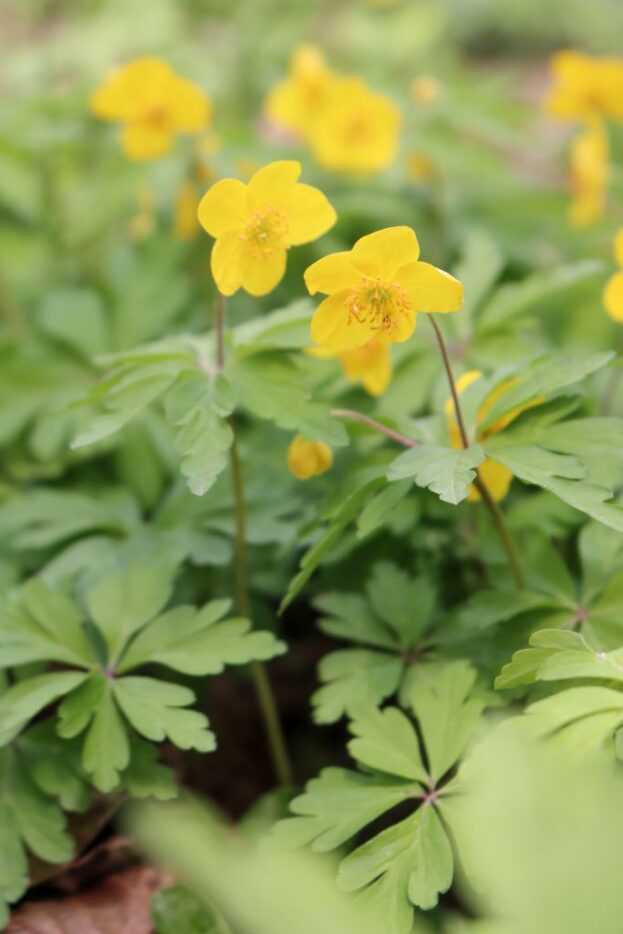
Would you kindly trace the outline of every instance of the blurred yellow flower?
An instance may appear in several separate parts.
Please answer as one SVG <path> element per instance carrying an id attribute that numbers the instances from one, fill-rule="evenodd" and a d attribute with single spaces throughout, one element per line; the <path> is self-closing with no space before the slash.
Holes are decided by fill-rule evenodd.
<path id="1" fill-rule="evenodd" d="M 438 80 L 432 76 L 424 75 L 413 79 L 410 86 L 410 95 L 413 101 L 419 105 L 424 106 L 428 106 L 438 99 L 441 91 L 441 86 Z"/>
<path id="2" fill-rule="evenodd" d="M 463 300 L 463 285 L 447 273 L 425 262 L 419 262 L 419 245 L 413 229 L 404 226 L 384 229 L 363 237 L 357 241 L 351 251 L 331 254 L 312 264 L 305 272 L 305 282 L 311 295 L 321 292 L 329 296 L 319 305 L 312 319 L 311 334 L 313 341 L 336 354 L 363 346 L 373 339 L 389 342 L 404 342 L 414 331 L 417 312 L 448 312 L 460 310 Z"/>
<path id="3" fill-rule="evenodd" d="M 288 469 L 297 479 L 306 480 L 314 476 L 320 475 L 329 470 L 332 465 L 333 459 L 332 451 L 325 443 L 306 439 L 300 435 L 296 435 L 289 446 L 287 456 Z"/>
<path id="4" fill-rule="evenodd" d="M 310 125 L 325 103 L 334 76 L 326 64 L 321 51 L 314 46 L 306 44 L 295 49 L 291 57 L 288 77 L 276 85 L 267 96 L 264 106 L 265 112 L 269 119 L 295 132 L 305 139 L 308 134 Z"/>
<path id="5" fill-rule="evenodd" d="M 512 409 L 482 432 L 478 427 L 492 409 L 494 404 L 515 384 L 516 380 L 509 379 L 496 386 L 486 397 L 478 409 L 475 439 L 478 443 L 500 432 L 526 410 L 542 403 L 544 399 L 539 397 Z M 513 478 L 512 472 L 505 466 L 488 457 L 478 466 L 478 473 L 496 502 L 502 500 L 506 496 Z M 444 404 L 447 420 L 451 446 L 460 450 L 463 446 L 453 399 L 449 397 Z M 459 396 L 483 375 L 481 371 L 474 370 L 466 372 L 456 380 L 456 388 Z M 480 500 L 480 492 L 471 484 L 468 498 L 472 503 Z"/>
<path id="6" fill-rule="evenodd" d="M 574 227 L 585 227 L 598 221 L 604 216 L 609 174 L 609 148 L 606 130 L 601 120 L 593 120 L 572 143 L 570 159 L 572 200 L 569 210 L 569 220 Z"/>
<path id="7" fill-rule="evenodd" d="M 360 78 L 340 78 L 333 81 L 326 102 L 310 125 L 308 135 L 313 155 L 321 166 L 328 169 L 363 174 L 370 174 L 385 168 L 394 160 L 397 149 L 401 115 L 395 105 L 385 96 L 372 92 Z"/>
<path id="8" fill-rule="evenodd" d="M 322 192 L 309 185 L 298 183 L 302 167 L 298 161 L 278 161 L 264 166 L 253 175 L 248 184 L 236 179 L 223 179 L 210 188 L 199 203 L 198 218 L 203 228 L 216 239 L 211 256 L 211 268 L 217 287 L 223 295 L 232 295 L 240 288 L 255 296 L 267 294 L 279 283 L 285 273 L 287 250 L 292 246 L 307 243 L 319 237 L 335 223 L 336 213 Z"/>
<path id="9" fill-rule="evenodd" d="M 211 102 L 197 85 L 177 75 L 165 61 L 145 56 L 113 70 L 91 96 L 90 109 L 99 118 L 123 124 L 122 149 L 129 158 L 139 161 L 152 159 L 162 155 L 171 148 L 175 135 L 179 133 L 198 133 L 206 127 L 211 117 Z"/>
<path id="10" fill-rule="evenodd" d="M 195 238 L 199 229 L 197 214 L 199 200 L 196 185 L 188 180 L 181 185 L 176 197 L 174 209 L 174 223 L 173 232 L 176 239 L 183 241 L 189 241 Z"/>
<path id="11" fill-rule="evenodd" d="M 432 160 L 425 153 L 418 151 L 414 151 L 409 156 L 407 162 L 407 170 L 412 179 L 418 182 L 429 181 L 437 177 L 438 173 L 437 168 Z"/>
<path id="12" fill-rule="evenodd" d="M 374 396 L 381 396 L 390 383 L 392 375 L 392 364 L 390 346 L 380 339 L 374 339 L 362 346 L 336 354 L 323 347 L 312 347 L 307 350 L 310 355 L 323 358 L 339 358 L 346 376 L 349 380 L 360 381 L 367 392 Z"/>
<path id="13" fill-rule="evenodd" d="M 554 55 L 551 62 L 554 84 L 546 101 L 546 107 L 550 114 L 563 119 L 584 120 L 600 117 L 623 121 L 623 59 L 611 57 L 594 57 L 572 50 L 565 50 Z"/>
<path id="14" fill-rule="evenodd" d="M 607 282 L 603 294 L 603 301 L 605 309 L 612 319 L 623 324 L 623 228 L 621 228 L 616 235 L 614 241 L 614 253 L 615 259 L 620 268 Z"/>

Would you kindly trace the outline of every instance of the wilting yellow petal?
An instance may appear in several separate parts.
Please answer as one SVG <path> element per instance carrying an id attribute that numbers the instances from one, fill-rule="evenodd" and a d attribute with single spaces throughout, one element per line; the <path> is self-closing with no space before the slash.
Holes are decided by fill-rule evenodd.
<path id="1" fill-rule="evenodd" d="M 202 227 L 213 237 L 222 237 L 226 232 L 236 229 L 240 229 L 244 224 L 248 216 L 247 205 L 247 186 L 242 182 L 236 179 L 222 179 L 212 186 L 201 199 L 198 209 L 198 218 Z"/>
<path id="2" fill-rule="evenodd" d="M 311 295 L 321 292 L 330 295 L 348 288 L 352 288 L 360 278 L 360 275 L 351 263 L 351 251 L 344 251 L 328 255 L 320 259 L 308 267 L 304 274 L 305 283 Z"/>
<path id="3" fill-rule="evenodd" d="M 351 317 L 346 303 L 349 293 L 347 290 L 332 295 L 321 303 L 314 313 L 311 324 L 311 335 L 314 342 L 336 353 L 340 353 L 347 350 L 364 345 L 375 336 L 374 332 L 366 325 Z"/>
<path id="4" fill-rule="evenodd" d="M 491 494 L 492 498 L 497 502 L 503 500 L 507 494 L 514 475 L 507 467 L 494 461 L 487 457 L 478 467 L 478 473 Z M 469 501 L 475 502 L 481 499 L 480 494 L 474 485 L 471 484 L 468 497 Z"/>
<path id="5" fill-rule="evenodd" d="M 296 183 L 301 173 L 301 164 L 294 160 L 282 160 L 267 164 L 258 170 L 250 179 L 248 185 L 248 204 L 250 211 L 263 207 L 268 203 L 274 202 L 274 199 L 283 197 Z"/>
<path id="6" fill-rule="evenodd" d="M 461 282 L 446 272 L 424 262 L 416 262 L 402 267 L 395 275 L 395 281 L 407 291 L 415 309 L 424 312 L 450 312 L 459 310 L 463 304 L 463 286 Z"/>
<path id="7" fill-rule="evenodd" d="M 360 380 L 365 388 L 371 395 L 378 396 L 382 394 L 391 382 L 392 370 L 391 352 L 388 344 L 380 340 L 376 339 L 361 347 L 341 353 L 340 357 L 346 376 L 352 380 Z"/>
<path id="8" fill-rule="evenodd" d="M 170 129 L 165 126 L 161 127 L 149 124 L 137 123 L 131 123 L 126 125 L 122 133 L 122 149 L 129 158 L 138 161 L 145 161 L 164 154 L 170 150 L 173 140 Z"/>
<path id="9" fill-rule="evenodd" d="M 623 324 L 623 272 L 618 272 L 609 279 L 604 290 L 603 297 L 604 306 L 607 312 L 612 319 Z"/>
<path id="10" fill-rule="evenodd" d="M 399 268 L 418 259 L 419 255 L 419 246 L 415 232 L 411 228 L 404 226 L 397 226 L 380 230 L 360 238 L 355 244 L 352 250 L 352 264 L 363 273 L 369 276 L 378 276 L 385 280 L 393 281 L 395 273 Z"/>
<path id="11" fill-rule="evenodd" d="M 241 265 L 241 285 L 250 295 L 261 296 L 268 293 L 277 286 L 283 277 L 286 267 L 286 251 L 282 249 L 277 249 L 268 255 L 253 255 L 243 254 Z"/>
<path id="12" fill-rule="evenodd" d="M 325 443 L 306 439 L 301 435 L 295 436 L 288 449 L 287 460 L 289 471 L 298 479 L 305 480 L 324 473 L 331 468 L 333 460 L 332 451 Z"/>
<path id="13" fill-rule="evenodd" d="M 306 184 L 296 183 L 284 196 L 275 199 L 275 205 L 284 211 L 288 219 L 289 229 L 288 238 L 291 245 L 300 245 L 311 241 L 319 237 L 335 224 L 337 217 L 336 212 L 326 197 L 319 189 Z"/>
<path id="14" fill-rule="evenodd" d="M 241 245 L 239 235 L 234 231 L 230 231 L 217 239 L 213 246 L 211 256 L 211 268 L 214 279 L 219 290 L 225 296 L 231 295 L 239 289 L 242 283 L 241 256 Z"/>

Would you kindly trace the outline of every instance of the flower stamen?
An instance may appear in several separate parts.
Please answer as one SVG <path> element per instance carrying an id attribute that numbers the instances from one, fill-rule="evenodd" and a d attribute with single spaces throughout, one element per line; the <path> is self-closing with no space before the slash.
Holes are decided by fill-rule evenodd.
<path id="1" fill-rule="evenodd" d="M 374 331 L 383 331 L 387 336 L 397 330 L 403 317 L 409 317 L 412 312 L 411 304 L 408 294 L 405 289 L 395 283 L 387 282 L 378 277 L 372 278 L 365 275 L 360 285 L 349 293 L 346 300 L 349 317 L 349 324 L 354 319 L 360 324 L 364 324 Z"/>
<path id="2" fill-rule="evenodd" d="M 240 239 L 249 254 L 254 258 L 263 257 L 270 257 L 277 250 L 289 249 L 290 245 L 287 239 L 289 232 L 289 225 L 287 217 L 284 213 L 271 206 L 263 209 L 259 209 L 254 212 L 244 226 L 240 234 Z"/>

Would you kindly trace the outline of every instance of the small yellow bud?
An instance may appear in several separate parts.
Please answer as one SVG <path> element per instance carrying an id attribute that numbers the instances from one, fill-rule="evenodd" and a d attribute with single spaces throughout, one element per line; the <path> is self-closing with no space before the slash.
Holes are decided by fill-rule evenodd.
<path id="1" fill-rule="evenodd" d="M 436 177 L 438 173 L 435 164 L 426 154 L 419 151 L 415 151 L 410 154 L 407 164 L 409 174 L 416 182 L 428 181 Z"/>
<path id="2" fill-rule="evenodd" d="M 199 200 L 196 186 L 190 182 L 184 182 L 180 188 L 176 197 L 174 215 L 174 235 L 176 239 L 183 241 L 190 241 L 197 235 L 199 228 L 197 213 Z"/>
<path id="3" fill-rule="evenodd" d="M 441 91 L 441 86 L 437 79 L 431 76 L 426 75 L 414 79 L 411 84 L 410 89 L 411 98 L 418 104 L 422 106 L 428 106 L 438 99 Z"/>
<path id="4" fill-rule="evenodd" d="M 325 443 L 306 439 L 300 435 L 296 435 L 289 446 L 287 457 L 288 469 L 297 479 L 305 480 L 324 473 L 332 467 L 333 455 L 331 450 Z"/>

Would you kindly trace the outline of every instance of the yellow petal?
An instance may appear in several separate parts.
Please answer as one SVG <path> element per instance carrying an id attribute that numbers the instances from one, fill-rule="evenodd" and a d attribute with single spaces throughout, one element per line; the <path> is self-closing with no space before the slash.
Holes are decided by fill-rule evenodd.
<path id="1" fill-rule="evenodd" d="M 251 178 L 248 185 L 248 206 L 251 211 L 261 207 L 269 203 L 274 203 L 274 199 L 283 197 L 296 183 L 301 173 L 301 166 L 299 162 L 294 160 L 283 160 L 268 164 L 259 169 Z"/>
<path id="2" fill-rule="evenodd" d="M 411 309 L 410 313 L 399 317 L 388 339 L 391 343 L 402 343 L 409 339 L 412 335 L 416 326 L 416 312 Z"/>
<path id="3" fill-rule="evenodd" d="M 293 440 L 288 448 L 287 461 L 290 472 L 298 479 L 305 480 L 324 473 L 331 467 L 333 460 L 333 455 L 331 450 L 325 443 L 306 439 L 298 434 Z"/>
<path id="4" fill-rule="evenodd" d="M 147 108 L 161 102 L 162 90 L 166 88 L 174 77 L 174 73 L 167 63 L 154 57 L 142 57 L 111 70 L 102 83 L 91 95 L 90 106 L 93 113 L 102 119 L 130 122 L 136 121 Z"/>
<path id="5" fill-rule="evenodd" d="M 610 278 L 606 285 L 603 295 L 603 302 L 606 310 L 612 319 L 623 324 L 623 272 L 618 272 Z"/>
<path id="6" fill-rule="evenodd" d="M 242 287 L 250 294 L 256 296 L 265 295 L 274 289 L 282 279 L 286 268 L 286 250 L 275 249 L 270 255 L 264 256 L 260 254 L 255 256 L 244 253 L 241 264 Z"/>
<path id="7" fill-rule="evenodd" d="M 614 240 L 614 253 L 615 259 L 619 266 L 623 266 L 623 227 L 617 233 Z"/>
<path id="8" fill-rule="evenodd" d="M 339 353 L 365 344 L 376 335 L 369 327 L 350 316 L 346 302 L 349 292 L 345 290 L 337 293 L 324 300 L 319 306 L 314 314 L 311 324 L 311 335 L 314 342 L 333 352 Z"/>
<path id="9" fill-rule="evenodd" d="M 355 244 L 352 250 L 352 264 L 363 273 L 370 276 L 378 276 L 386 280 L 392 280 L 396 271 L 406 264 L 415 262 L 419 256 L 419 246 L 415 232 L 411 228 L 404 226 L 397 226 L 383 229 L 360 238 Z"/>
<path id="10" fill-rule="evenodd" d="M 242 283 L 241 258 L 241 245 L 238 233 L 229 231 L 217 239 L 213 246 L 211 256 L 211 268 L 214 279 L 219 290 L 223 295 L 228 296 L 234 294 L 240 287 Z"/>
<path id="11" fill-rule="evenodd" d="M 248 216 L 246 204 L 247 196 L 247 186 L 242 182 L 236 179 L 224 179 L 219 181 L 208 190 L 199 203 L 198 212 L 198 219 L 203 228 L 213 237 L 220 237 L 228 231 L 242 228 Z"/>
<path id="12" fill-rule="evenodd" d="M 284 211 L 288 217 L 289 227 L 288 238 L 291 245 L 298 245 L 312 241 L 324 234 L 329 228 L 333 226 L 337 218 L 336 212 L 325 196 L 319 189 L 306 184 L 296 183 L 283 197 L 276 200 L 276 206 Z"/>
<path id="13" fill-rule="evenodd" d="M 170 129 L 166 127 L 159 127 L 154 125 L 139 123 L 129 123 L 122 132 L 122 149 L 129 158 L 136 161 L 145 161 L 159 157 L 170 150 L 173 139 Z"/>
<path id="14" fill-rule="evenodd" d="M 463 303 L 463 286 L 461 282 L 449 274 L 425 262 L 410 263 L 399 270 L 394 278 L 397 283 L 407 290 L 416 310 L 426 312 L 449 312 L 459 310 Z"/>
<path id="15" fill-rule="evenodd" d="M 308 267 L 304 274 L 305 283 L 311 295 L 321 292 L 330 295 L 354 287 L 360 278 L 360 274 L 354 268 L 351 261 L 351 251 L 335 253 L 325 256 Z"/>
<path id="16" fill-rule="evenodd" d="M 192 133 L 199 132 L 207 127 L 212 115 L 212 106 L 210 101 L 203 91 L 191 81 L 177 76 L 171 86 L 170 95 L 170 110 L 174 127 L 178 131 Z"/>
<path id="17" fill-rule="evenodd" d="M 390 348 L 387 344 L 379 340 L 373 340 L 364 346 L 341 354 L 341 360 L 346 376 L 352 380 L 361 380 L 364 387 L 371 395 L 378 396 L 382 394 L 390 383 L 392 374 L 392 365 Z"/>
<path id="18" fill-rule="evenodd" d="M 487 457 L 478 467 L 478 474 L 487 487 L 493 499 L 498 502 L 504 499 L 507 494 L 514 475 L 507 467 L 494 461 Z M 481 499 L 480 494 L 476 488 L 472 484 L 468 497 L 469 501 L 475 502 Z"/>

